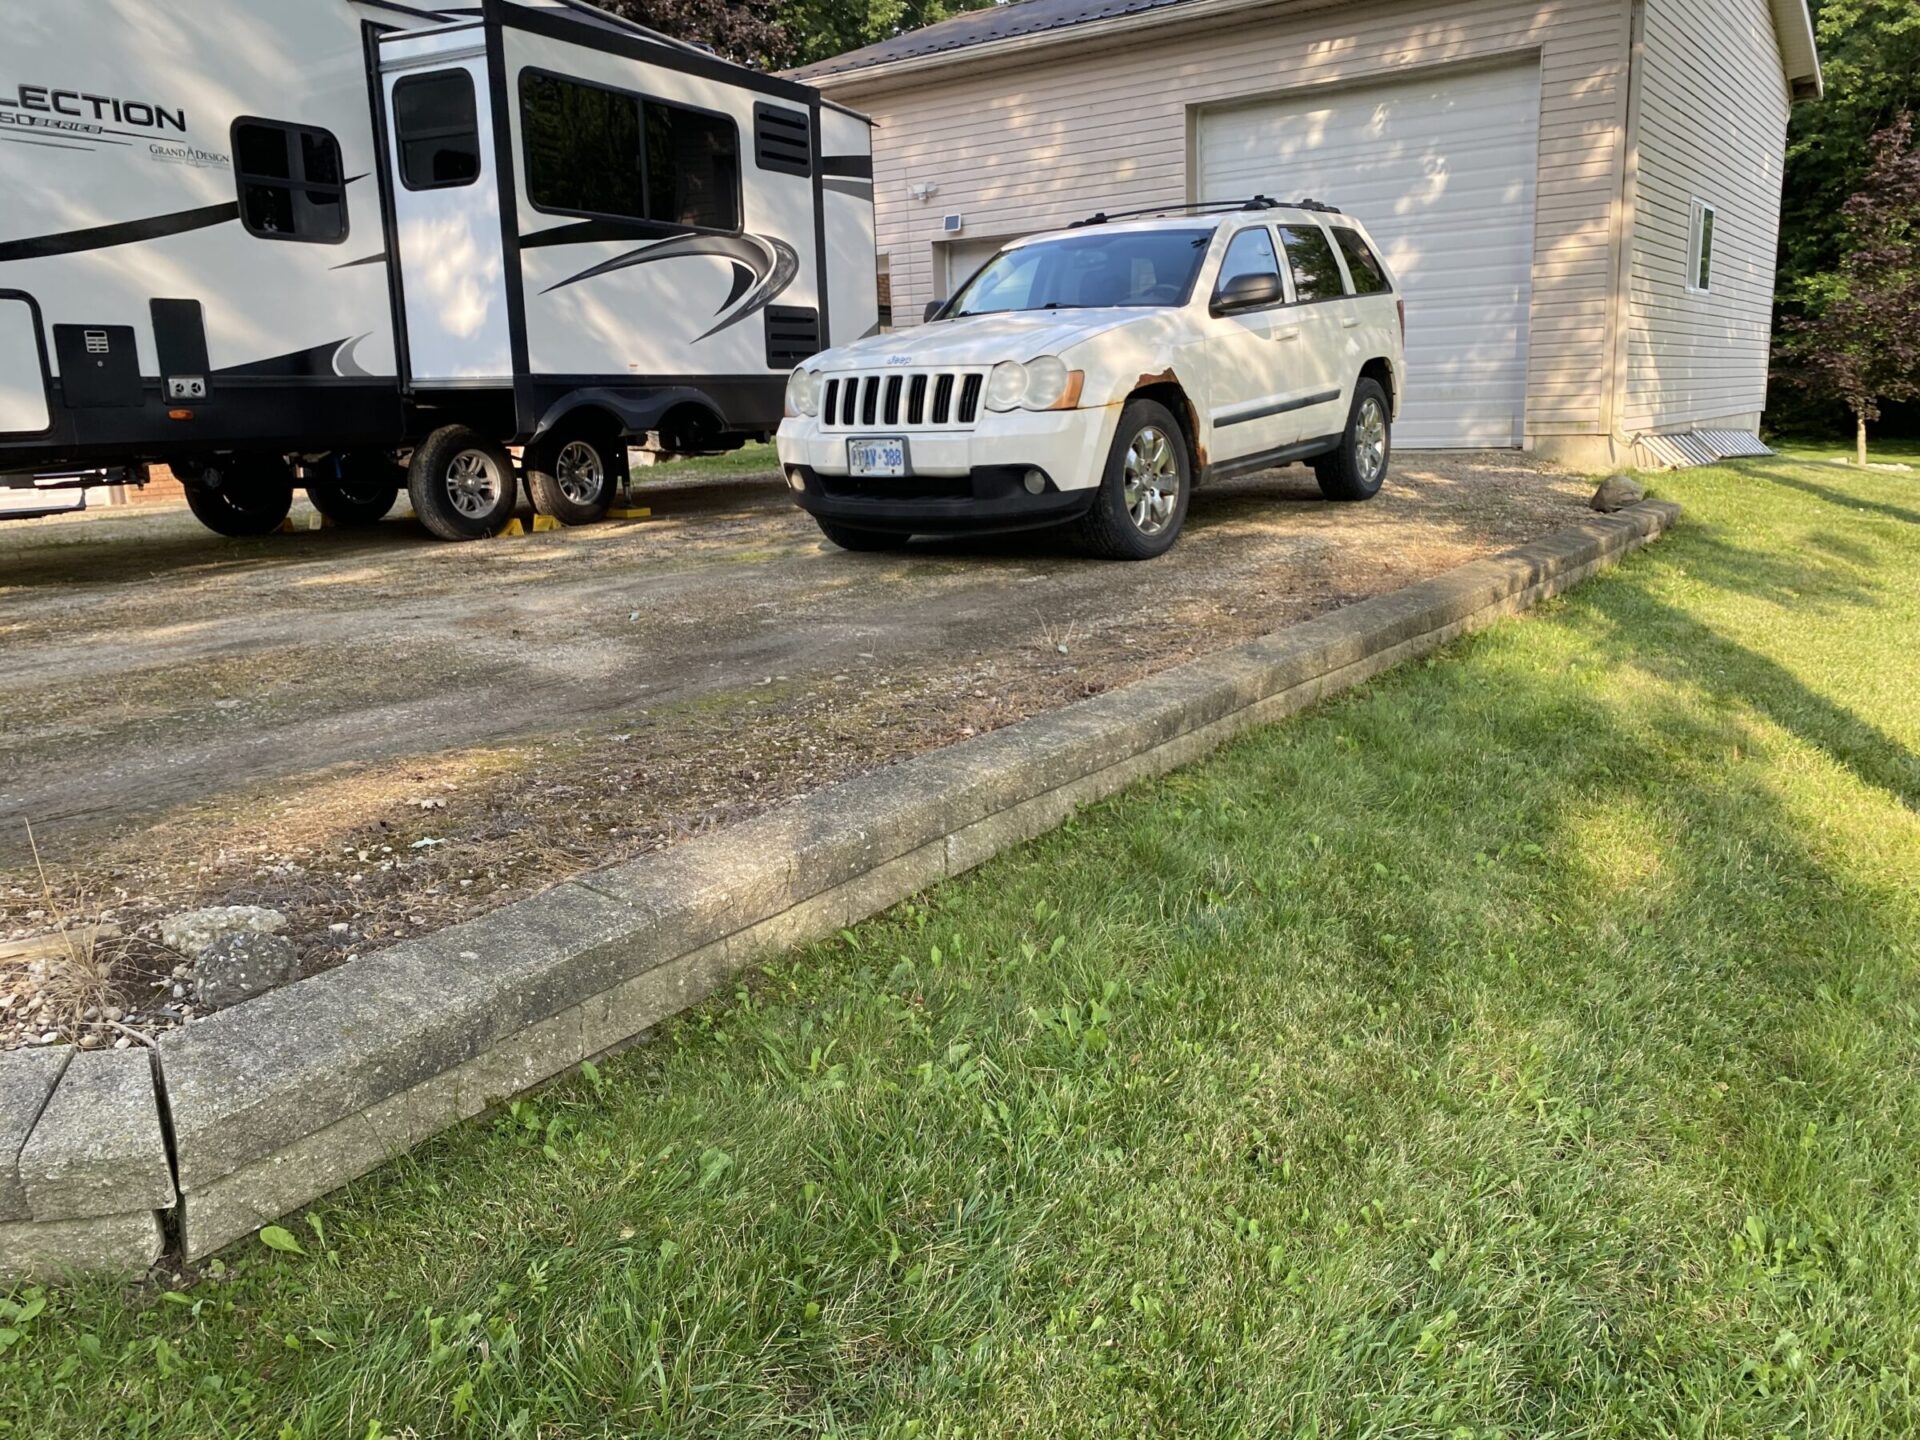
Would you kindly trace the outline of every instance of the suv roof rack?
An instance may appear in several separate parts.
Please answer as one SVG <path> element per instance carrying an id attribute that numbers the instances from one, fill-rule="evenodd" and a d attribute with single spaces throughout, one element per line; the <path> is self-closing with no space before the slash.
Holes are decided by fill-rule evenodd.
<path id="1" fill-rule="evenodd" d="M 1072 223 L 1068 228 L 1080 228 L 1129 219 L 1185 214 L 1218 214 L 1262 211 L 1280 208 L 1290 208 L 1334 214 L 1342 213 L 1336 207 L 1310 199 L 1298 201 L 1281 201 L 1265 195 L 1255 195 L 1247 199 L 1149 207 L 1115 212 L 1102 211 Z"/>

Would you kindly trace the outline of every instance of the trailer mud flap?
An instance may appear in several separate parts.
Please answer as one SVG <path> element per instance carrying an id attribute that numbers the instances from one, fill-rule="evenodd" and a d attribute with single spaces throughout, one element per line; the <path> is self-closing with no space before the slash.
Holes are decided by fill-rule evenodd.
<path id="1" fill-rule="evenodd" d="M 51 424 L 41 332 L 35 306 L 23 296 L 0 296 L 0 435 L 45 433 Z"/>

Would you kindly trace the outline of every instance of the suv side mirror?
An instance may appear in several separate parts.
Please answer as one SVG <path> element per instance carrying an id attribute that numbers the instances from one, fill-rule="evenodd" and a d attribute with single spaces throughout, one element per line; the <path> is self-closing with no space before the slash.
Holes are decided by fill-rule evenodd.
<path id="1" fill-rule="evenodd" d="M 1284 293 L 1279 275 L 1270 273 L 1250 273 L 1236 276 L 1217 292 L 1211 307 L 1213 315 L 1222 315 L 1274 304 L 1282 300 Z"/>
<path id="2" fill-rule="evenodd" d="M 933 300 L 926 303 L 923 315 L 923 323 L 929 323 L 938 319 L 947 302 L 946 300 Z"/>

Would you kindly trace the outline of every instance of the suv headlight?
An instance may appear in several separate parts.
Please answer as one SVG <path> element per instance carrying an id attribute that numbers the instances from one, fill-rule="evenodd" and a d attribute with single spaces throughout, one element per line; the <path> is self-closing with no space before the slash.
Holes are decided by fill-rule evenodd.
<path id="1" fill-rule="evenodd" d="M 799 416 L 812 417 L 817 413 L 820 393 L 819 374 L 800 366 L 792 372 L 787 386 L 786 397 L 787 408 Z"/>
<path id="2" fill-rule="evenodd" d="M 1067 396 L 1071 375 L 1065 363 L 1055 356 L 1046 355 L 1029 362 L 1026 368 L 1026 388 L 1022 403 L 1026 409 L 1045 410 L 1058 405 Z"/>
<path id="3" fill-rule="evenodd" d="M 1028 378 L 1026 367 L 1018 361 L 998 363 L 990 373 L 986 387 L 986 405 L 991 410 L 1005 412 L 1019 407 L 1026 392 Z"/>
<path id="4" fill-rule="evenodd" d="M 991 410 L 1004 412 L 1019 408 L 1037 411 L 1070 407 L 1077 403 L 1082 374 L 1071 370 L 1057 356 L 1045 355 L 1026 363 L 1003 362 L 994 367 L 987 380 L 985 404 Z"/>

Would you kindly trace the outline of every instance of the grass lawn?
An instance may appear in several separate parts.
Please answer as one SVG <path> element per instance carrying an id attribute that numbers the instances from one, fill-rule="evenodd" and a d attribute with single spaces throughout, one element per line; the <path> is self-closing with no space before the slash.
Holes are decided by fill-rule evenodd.
<path id="1" fill-rule="evenodd" d="M 1783 457 L 1794 460 L 1816 460 L 1820 461 L 1851 460 L 1854 454 L 1855 444 L 1853 437 L 1847 436 L 1828 441 L 1793 439 L 1770 442 L 1775 450 Z M 1914 464 L 1920 461 L 1920 440 L 1892 438 L 1883 440 L 1870 434 L 1868 459 L 1870 464 L 1879 463 Z"/>
<path id="2" fill-rule="evenodd" d="M 771 442 L 747 444 L 738 450 L 714 456 L 703 456 L 672 461 L 661 465 L 634 469 L 635 485 L 701 477 L 711 478 L 763 474 L 780 470 L 776 447 Z"/>
<path id="3" fill-rule="evenodd" d="M 0 1433 L 39 1437 L 750 1436 L 1893 1436 L 1920 1430 L 1920 478 L 1769 461 L 1659 479 L 1691 514 L 1670 539 L 1572 596 L 1087 813 L 1063 831 L 775 968 L 612 1063 L 456 1131 L 287 1225 L 303 1256 L 247 1241 L 181 1293 L 98 1284 L 18 1293 L 0 1340 Z"/>

